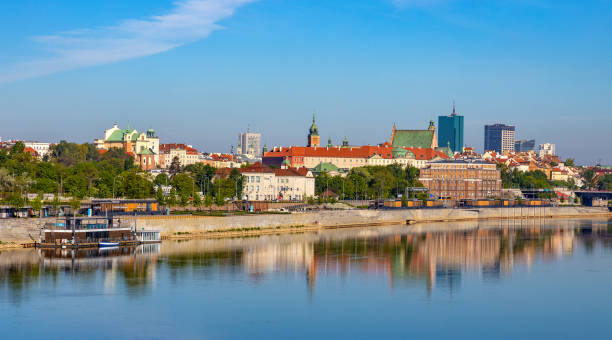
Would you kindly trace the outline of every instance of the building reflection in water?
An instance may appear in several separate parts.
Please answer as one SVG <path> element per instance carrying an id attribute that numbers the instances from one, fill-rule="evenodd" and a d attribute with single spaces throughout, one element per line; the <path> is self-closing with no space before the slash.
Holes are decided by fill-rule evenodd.
<path id="1" fill-rule="evenodd" d="M 158 244 L 124 248 L 81 250 L 56 249 L 9 251 L 0 253 L 0 293 L 9 292 L 14 302 L 22 299 L 31 284 L 45 277 L 51 282 L 61 275 L 71 275 L 80 279 L 102 275 L 104 293 L 113 294 L 120 287 L 136 294 L 143 294 L 154 288 L 160 270 L 167 272 L 171 279 L 179 281 L 188 275 L 199 275 L 204 279 L 222 279 L 228 276 L 245 276 L 257 281 L 264 277 L 278 273 L 293 273 L 304 277 L 311 295 L 321 277 L 336 276 L 342 279 L 350 279 L 352 275 L 382 278 L 387 281 L 391 290 L 397 285 L 423 286 L 430 294 L 435 288 L 451 292 L 460 288 L 463 276 L 468 273 L 479 275 L 482 280 L 496 281 L 510 275 L 516 266 L 531 268 L 534 261 L 553 261 L 563 256 L 571 256 L 577 247 L 582 247 L 587 253 L 599 245 L 612 250 L 612 222 L 607 220 L 547 220 L 539 221 L 491 223 L 485 222 L 438 223 L 408 226 L 379 227 L 371 229 L 342 229 L 300 234 L 270 235 L 246 238 L 170 241 Z"/>

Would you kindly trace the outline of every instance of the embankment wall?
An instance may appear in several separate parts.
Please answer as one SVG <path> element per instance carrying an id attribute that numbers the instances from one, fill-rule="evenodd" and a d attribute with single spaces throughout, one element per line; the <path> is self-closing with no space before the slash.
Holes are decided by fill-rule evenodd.
<path id="1" fill-rule="evenodd" d="M 301 226 L 315 227 L 362 226 L 386 224 L 404 224 L 408 219 L 417 222 L 450 221 L 457 221 L 489 219 L 586 217 L 584 218 L 612 216 L 606 208 L 588 207 L 531 207 L 529 208 L 487 208 L 465 209 L 408 209 L 386 210 L 349 210 L 319 211 L 285 214 L 265 214 L 218 217 L 188 216 L 156 216 L 138 217 L 136 221 L 138 229 L 160 230 L 163 235 L 172 235 L 179 232 L 196 232 L 219 231 L 237 228 L 267 228 Z M 0 239 L 3 243 L 12 242 L 31 242 L 30 235 L 37 240 L 39 219 L 0 219 Z M 129 218 L 131 226 L 134 222 L 133 218 Z"/>

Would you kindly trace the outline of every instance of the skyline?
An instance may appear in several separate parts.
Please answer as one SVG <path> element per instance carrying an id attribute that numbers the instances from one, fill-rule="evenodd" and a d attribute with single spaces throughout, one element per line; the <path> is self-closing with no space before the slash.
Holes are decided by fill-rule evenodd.
<path id="1" fill-rule="evenodd" d="M 15 138 L 51 141 L 67 140 L 90 143 L 115 122 L 141 130 L 153 127 L 164 141 L 190 144 L 201 150 L 226 153 L 236 142 L 236 134 L 248 128 L 262 134 L 262 145 L 304 145 L 312 114 L 315 110 L 322 140 L 338 143 L 346 136 L 353 145 L 387 142 L 394 122 L 401 129 L 425 129 L 429 121 L 450 113 L 453 99 L 457 102 L 457 113 L 465 117 L 465 144 L 482 151 L 485 124 L 502 123 L 516 126 L 517 139 L 535 139 L 537 143 L 553 142 L 562 158 L 573 157 L 580 163 L 612 163 L 611 115 L 607 111 L 612 105 L 610 79 L 611 38 L 606 35 L 612 25 L 606 20 L 612 12 L 612 4 L 603 1 L 577 5 L 570 1 L 540 1 L 535 4 L 517 0 L 482 4 L 476 1 L 396 1 L 314 2 L 308 6 L 293 1 L 147 1 L 93 1 L 86 3 L 62 0 L 52 5 L 28 1 L 0 4 L 1 40 L 8 47 L 0 58 L 0 109 L 4 118 L 0 134 L 3 139 Z M 28 117 L 29 125 L 10 117 Z M 26 65 L 29 72 L 15 72 Z M 30 66 L 47 65 L 43 71 Z M 143 44 L 121 44 L 127 40 Z"/>

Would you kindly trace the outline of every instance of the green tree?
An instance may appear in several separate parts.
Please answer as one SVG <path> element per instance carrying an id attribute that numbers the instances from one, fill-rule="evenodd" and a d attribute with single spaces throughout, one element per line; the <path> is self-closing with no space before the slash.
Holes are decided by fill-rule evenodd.
<path id="1" fill-rule="evenodd" d="M 188 174 L 184 173 L 180 173 L 175 175 L 172 180 L 172 185 L 180 196 L 185 196 L 190 197 L 194 190 L 194 182 L 192 178 Z"/>
<path id="2" fill-rule="evenodd" d="M 12 194 L 8 197 L 8 201 L 9 205 L 18 210 L 24 208 L 25 206 L 25 202 L 24 198 L 20 195 L 16 193 L 13 194 Z"/>
<path id="3" fill-rule="evenodd" d="M 202 204 L 202 200 L 200 196 L 201 195 L 197 193 L 193 196 L 192 205 L 195 207 L 200 207 Z"/>
<path id="4" fill-rule="evenodd" d="M 572 158 L 567 158 L 564 163 L 565 165 L 566 166 L 571 167 L 575 167 L 575 160 Z"/>
<path id="5" fill-rule="evenodd" d="M 158 205 L 164 205 L 165 203 L 165 197 L 162 189 L 160 188 L 162 187 L 158 187 L 156 191 L 156 198 Z"/>
<path id="6" fill-rule="evenodd" d="M 595 174 L 593 170 L 589 169 L 588 169 L 583 172 L 584 185 L 587 190 L 593 189 L 595 186 Z"/>
<path id="7" fill-rule="evenodd" d="M 153 180 L 154 185 L 161 186 L 161 185 L 165 186 L 171 184 L 171 182 L 168 176 L 164 173 L 160 173 L 155 177 L 154 182 Z"/>
<path id="8" fill-rule="evenodd" d="M 32 200 L 31 205 L 32 209 L 41 215 L 43 206 L 42 198 L 39 194 L 33 202 Z"/>
<path id="9" fill-rule="evenodd" d="M 166 203 L 171 206 L 173 206 L 177 204 L 177 193 L 175 189 L 173 188 L 172 188 L 169 193 L 168 197 L 166 199 Z"/>
<path id="10" fill-rule="evenodd" d="M 172 161 L 168 170 L 169 173 L 171 178 L 174 178 L 175 175 L 180 173 L 182 171 L 182 167 L 179 160 L 178 156 L 175 156 Z"/>
<path id="11" fill-rule="evenodd" d="M 9 153 L 11 157 L 19 154 L 23 154 L 25 149 L 25 145 L 22 141 L 18 141 L 12 146 Z"/>
<path id="12" fill-rule="evenodd" d="M 205 197 L 204 201 L 204 205 L 207 207 L 208 207 L 212 206 L 213 202 L 213 198 L 212 195 L 208 194 Z"/>

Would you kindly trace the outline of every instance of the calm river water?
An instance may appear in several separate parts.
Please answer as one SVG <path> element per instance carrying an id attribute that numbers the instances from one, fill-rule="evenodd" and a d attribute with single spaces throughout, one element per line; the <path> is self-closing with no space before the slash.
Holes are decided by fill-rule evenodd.
<path id="1" fill-rule="evenodd" d="M 0 252 L 0 328 L 3 339 L 56 338 L 127 338 L 197 339 L 254 338 L 350 338 L 367 339 L 390 338 L 564 339 L 611 338 L 612 311 L 612 220 L 535 220 L 529 221 L 477 222 L 448 223 L 333 230 L 318 232 L 229 239 L 176 241 L 124 249 L 85 252 L 22 250 Z"/>

